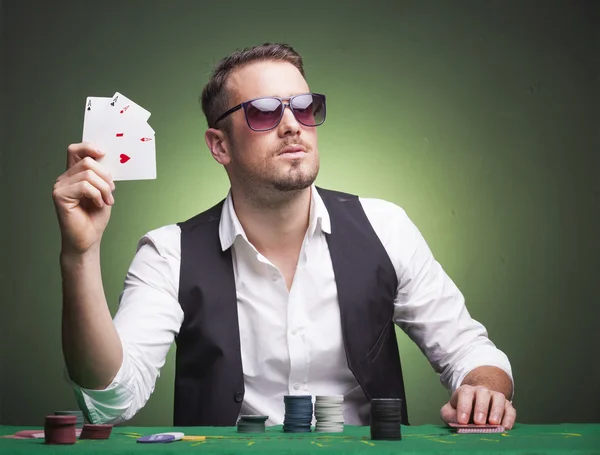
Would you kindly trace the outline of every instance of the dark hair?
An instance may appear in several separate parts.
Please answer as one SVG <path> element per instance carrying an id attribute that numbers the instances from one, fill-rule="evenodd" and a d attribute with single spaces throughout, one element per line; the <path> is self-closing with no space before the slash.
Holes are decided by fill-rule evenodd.
<path id="1" fill-rule="evenodd" d="M 236 51 L 218 62 L 213 71 L 207 84 L 202 91 L 201 100 L 202 109 L 207 121 L 209 128 L 216 128 L 215 124 L 218 117 L 228 109 L 229 95 L 225 89 L 225 85 L 229 76 L 233 71 L 253 62 L 262 61 L 279 61 L 288 62 L 294 65 L 304 77 L 304 72 L 302 58 L 291 46 L 285 44 L 269 43 L 255 46 Z"/>

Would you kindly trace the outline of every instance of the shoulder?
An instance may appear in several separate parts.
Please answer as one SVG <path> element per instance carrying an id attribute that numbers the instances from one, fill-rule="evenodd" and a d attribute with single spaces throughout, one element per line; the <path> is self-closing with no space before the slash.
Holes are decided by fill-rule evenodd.
<path id="1" fill-rule="evenodd" d="M 321 188 L 317 188 L 324 201 L 329 200 L 330 203 L 337 202 L 344 202 L 357 201 L 362 208 L 368 220 L 379 237 L 386 247 L 386 240 L 392 235 L 397 236 L 399 232 L 413 229 L 414 225 L 403 208 L 392 202 L 380 198 L 364 197 L 348 193 Z"/>
<path id="2" fill-rule="evenodd" d="M 426 243 L 419 230 L 402 207 L 392 202 L 375 198 L 360 198 L 361 205 L 374 230 L 387 252 L 398 274 L 399 280 L 404 274 L 405 270 L 413 264 L 415 260 L 429 254 Z"/>
<path id="3" fill-rule="evenodd" d="M 364 211 L 368 219 L 376 230 L 384 228 L 398 228 L 411 223 L 411 222 L 405 210 L 400 206 L 392 202 L 383 199 L 373 198 L 359 197 L 359 200 Z"/>
<path id="4" fill-rule="evenodd" d="M 185 221 L 177 223 L 178 227 L 186 231 L 208 224 L 219 224 L 224 204 L 227 199 L 223 199 L 212 207 L 200 213 Z"/>
<path id="5" fill-rule="evenodd" d="M 181 240 L 182 230 L 188 232 L 196 228 L 210 224 L 218 229 L 224 199 L 210 208 L 184 221 L 163 226 L 147 232 L 139 241 L 137 247 L 137 253 L 144 249 L 152 249 L 162 257 L 166 259 L 174 257 L 178 259 L 181 257 Z"/>
<path id="6" fill-rule="evenodd" d="M 319 195 L 324 199 L 334 200 L 342 202 L 353 200 L 358 200 L 367 216 L 370 220 L 373 219 L 377 222 L 381 219 L 385 220 L 391 216 L 402 218 L 407 218 L 405 211 L 399 206 L 389 201 L 383 199 L 377 198 L 362 197 L 355 194 L 317 187 Z"/>
<path id="7" fill-rule="evenodd" d="M 166 259 L 170 257 L 180 257 L 180 248 L 181 230 L 179 224 L 171 224 L 157 228 L 146 233 L 139 241 L 137 247 L 138 254 L 143 249 L 151 249 L 158 253 L 162 258 Z"/>

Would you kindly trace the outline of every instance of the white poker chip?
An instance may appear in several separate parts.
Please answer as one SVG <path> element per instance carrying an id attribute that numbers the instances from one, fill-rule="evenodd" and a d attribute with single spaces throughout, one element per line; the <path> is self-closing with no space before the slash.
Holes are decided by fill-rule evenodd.
<path id="1" fill-rule="evenodd" d="M 344 426 L 344 420 L 342 407 L 344 399 L 342 395 L 333 395 L 331 396 L 316 396 L 314 411 L 314 415 L 316 419 L 315 432 L 343 432 Z"/>

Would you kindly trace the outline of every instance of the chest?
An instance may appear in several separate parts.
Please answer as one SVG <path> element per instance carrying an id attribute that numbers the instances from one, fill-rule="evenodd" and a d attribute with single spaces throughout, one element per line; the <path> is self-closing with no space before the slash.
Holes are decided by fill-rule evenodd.
<path id="1" fill-rule="evenodd" d="M 321 307 L 324 301 L 330 302 L 335 301 L 337 306 L 337 297 L 335 275 L 327 243 L 324 238 L 317 238 L 305 243 L 296 251 L 291 251 L 267 257 L 254 249 L 251 245 L 245 244 L 235 245 L 232 251 L 232 262 L 238 300 L 260 302 L 263 308 L 279 308 L 288 304 L 293 307 L 302 305 L 306 310 L 310 310 L 312 306 L 309 302 Z"/>
<path id="2" fill-rule="evenodd" d="M 265 258 L 258 256 L 246 256 L 238 250 L 233 251 L 232 257 L 236 287 L 236 295 L 242 351 L 252 353 L 248 357 L 261 360 L 262 365 L 281 359 L 289 358 L 293 349 L 307 353 L 334 352 L 341 347 L 342 341 L 340 311 L 335 276 L 331 259 L 326 245 L 313 244 L 303 249 L 295 267 L 293 281 L 288 289 L 284 275 L 277 265 Z M 252 369 L 246 368 L 246 373 Z"/>

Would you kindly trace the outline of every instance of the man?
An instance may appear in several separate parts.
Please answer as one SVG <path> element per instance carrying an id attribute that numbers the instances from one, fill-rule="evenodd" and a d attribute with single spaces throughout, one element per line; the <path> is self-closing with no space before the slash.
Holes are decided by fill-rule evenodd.
<path id="1" fill-rule="evenodd" d="M 382 200 L 360 198 L 315 187 L 319 166 L 317 127 L 325 121 L 326 96 L 311 92 L 305 80 L 301 57 L 288 45 L 266 44 L 233 53 L 218 64 L 202 94 L 202 106 L 209 125 L 204 137 L 214 159 L 225 168 L 232 188 L 223 202 L 190 220 L 155 230 L 142 237 L 126 279 L 118 310 L 113 322 L 103 292 L 99 255 L 101 238 L 112 211 L 114 182 L 97 160 L 105 153 L 88 144 L 69 145 L 67 171 L 59 177 L 52 191 L 62 235 L 61 266 L 63 281 L 63 350 L 67 368 L 81 405 L 93 422 L 118 422 L 129 419 L 148 401 L 172 341 L 177 341 L 174 425 L 234 425 L 239 413 L 269 415 L 268 424 L 281 424 L 284 415 L 283 394 L 344 395 L 346 424 L 369 424 L 369 399 L 379 397 L 405 397 L 394 324 L 398 325 L 418 344 L 453 395 L 440 411 L 443 421 L 502 424 L 510 430 L 517 415 L 511 403 L 513 384 L 509 360 L 488 338 L 485 328 L 469 316 L 460 292 L 435 260 L 421 235 L 401 208 Z M 403 418 L 408 422 L 404 399 Z"/>

